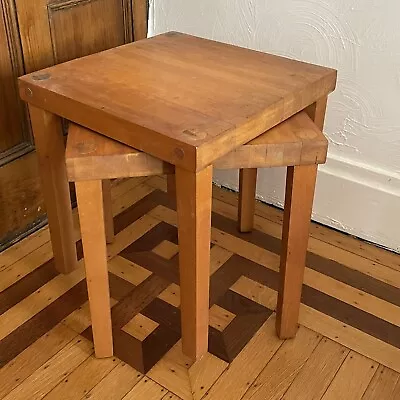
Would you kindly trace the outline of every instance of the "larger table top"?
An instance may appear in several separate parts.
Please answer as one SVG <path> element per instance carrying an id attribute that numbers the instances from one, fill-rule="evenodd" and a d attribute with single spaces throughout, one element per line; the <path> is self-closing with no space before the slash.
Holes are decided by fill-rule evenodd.
<path id="1" fill-rule="evenodd" d="M 78 59 L 24 76 L 19 80 L 21 97 L 30 104 L 63 117 L 183 168 L 194 171 L 200 170 L 231 150 L 253 139 L 262 133 L 333 91 L 336 83 L 336 71 L 331 69 L 175 32 L 164 34 Z"/>

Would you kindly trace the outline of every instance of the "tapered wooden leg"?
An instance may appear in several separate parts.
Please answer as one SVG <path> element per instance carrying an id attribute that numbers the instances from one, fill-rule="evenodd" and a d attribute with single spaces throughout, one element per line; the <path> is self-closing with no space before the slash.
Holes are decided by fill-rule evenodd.
<path id="1" fill-rule="evenodd" d="M 249 168 L 247 169 L 240 169 L 239 174 L 239 195 L 238 218 L 238 226 L 240 232 L 250 232 L 253 228 L 254 221 L 255 203 L 257 172 L 257 168 Z"/>
<path id="2" fill-rule="evenodd" d="M 277 332 L 280 338 L 283 339 L 294 337 L 298 328 L 298 321 L 302 287 L 304 274 L 310 224 L 317 171 L 317 165 L 304 166 L 288 167 L 287 172 L 285 203 L 282 240 L 282 247 L 280 269 L 280 283 L 278 295 L 277 314 Z"/>
<path id="3" fill-rule="evenodd" d="M 104 221 L 103 199 L 102 188 L 102 181 L 98 180 L 94 181 L 88 181 L 76 182 L 76 189 L 83 247 L 86 274 L 93 335 L 96 358 L 111 357 L 113 353 L 112 331 L 109 286 L 107 262 L 106 241 Z"/>
<path id="4" fill-rule="evenodd" d="M 102 181 L 103 200 L 104 218 L 106 238 L 106 243 L 113 243 L 115 235 L 114 234 L 114 228 L 113 217 L 112 206 L 111 185 L 111 181 L 107 179 Z"/>
<path id="5" fill-rule="evenodd" d="M 317 165 L 306 166 L 288 167 L 287 175 L 285 205 L 282 241 L 282 247 L 280 273 L 280 286 L 278 295 L 277 314 L 277 333 L 282 339 L 293 337 L 297 331 L 301 294 L 305 265 L 310 223 L 317 171 Z M 327 97 L 323 97 L 305 109 L 307 113 L 321 131 L 323 130 L 327 101 Z"/>
<path id="6" fill-rule="evenodd" d="M 182 341 L 184 353 L 194 361 L 206 353 L 208 348 L 209 294 L 210 248 L 211 220 L 212 174 L 211 166 L 197 173 L 176 168 L 176 178 L 179 248 L 180 283 L 181 293 Z"/>
<path id="7" fill-rule="evenodd" d="M 42 184 L 42 189 L 46 206 L 47 213 L 55 264 L 58 271 L 65 274 L 69 273 L 77 267 L 77 258 L 74 234 L 74 230 L 68 180 L 65 161 L 65 149 L 60 118 L 55 115 L 43 110 L 30 105 L 29 108 L 39 165 Z"/>

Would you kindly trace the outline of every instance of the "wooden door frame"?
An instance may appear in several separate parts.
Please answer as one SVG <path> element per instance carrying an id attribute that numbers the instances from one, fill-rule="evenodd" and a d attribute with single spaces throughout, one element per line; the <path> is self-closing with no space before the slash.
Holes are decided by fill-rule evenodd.
<path id="1" fill-rule="evenodd" d="M 40 7 L 47 7 L 47 0 L 37 0 L 23 3 L 18 0 L 0 0 L 0 4 L 4 10 L 4 14 L 12 43 L 12 52 L 11 56 L 18 76 L 53 65 L 54 60 L 48 22 L 43 17 L 43 12 L 39 13 Z M 126 42 L 147 38 L 149 7 L 149 0 L 124 0 L 125 38 Z M 23 116 L 21 111 L 21 123 L 25 124 L 28 137 L 26 142 L 11 151 L 6 162 L 0 164 L 0 168 L 12 179 L 10 169 L 18 174 L 18 169 L 15 165 L 19 157 L 24 156 L 22 160 L 25 169 L 28 164 L 32 167 L 36 166 L 33 140 L 30 140 L 30 123 Z M 43 214 L 28 225 L 21 227 L 5 237 L 0 238 L 0 252 L 47 224 L 47 217 Z M 20 19 L 28 16 L 35 15 L 35 22 L 34 26 Z M 34 7 L 30 10 L 21 9 L 22 4 Z M 35 45 L 31 46 L 31 40 L 35 40 Z M 8 181 L 8 185 L 13 183 Z M 133 22 L 128 23 L 129 19 Z"/>

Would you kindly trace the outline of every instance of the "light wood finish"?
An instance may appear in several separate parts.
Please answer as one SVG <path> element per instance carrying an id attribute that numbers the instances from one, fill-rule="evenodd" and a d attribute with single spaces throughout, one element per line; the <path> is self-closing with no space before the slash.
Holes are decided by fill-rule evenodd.
<path id="1" fill-rule="evenodd" d="M 214 167 L 220 169 L 245 168 L 260 168 L 298 165 L 319 164 L 325 163 L 328 144 L 327 140 L 322 132 L 322 128 L 316 126 L 316 125 L 305 112 L 300 112 L 242 146 L 238 147 L 234 150 L 226 155 L 215 161 Z"/>
<path id="2" fill-rule="evenodd" d="M 180 33 L 170 32 L 150 39 L 141 41 L 76 60 L 20 78 L 20 94 L 24 100 L 147 153 L 185 169 L 198 171 L 242 144 L 246 143 L 333 91 L 336 83 L 336 71 L 291 60 L 207 40 Z M 209 93 L 217 84 L 219 88 L 210 99 Z M 172 96 L 179 83 L 179 96 Z M 245 67 L 242 59 L 247 60 Z"/>
<path id="3" fill-rule="evenodd" d="M 363 356 L 353 352 L 350 352 L 340 369 L 322 398 L 322 400 L 333 400 L 345 398 L 350 398 L 353 400 L 361 400 L 378 366 L 378 364 Z"/>
<path id="4" fill-rule="evenodd" d="M 87 393 L 86 398 L 93 400 L 121 400 L 143 377 L 143 375 L 139 373 L 127 364 L 121 362 L 103 379 L 89 392 Z"/>
<path id="5" fill-rule="evenodd" d="M 173 166 L 147 154 L 98 134 L 75 124 L 70 124 L 67 142 L 66 158 L 69 181 L 101 179 L 110 179 L 124 177 L 146 176 L 173 173 Z"/>
<path id="6" fill-rule="evenodd" d="M 79 269 L 68 275 L 68 279 L 62 279 L 62 276 L 58 276 L 43 286 L 41 290 L 36 291 L 8 310 L 0 316 L 0 339 L 2 339 L 8 335 L 19 326 L 28 321 L 29 319 L 42 310 L 78 283 L 83 280 L 84 276 L 82 269 Z"/>
<path id="7" fill-rule="evenodd" d="M 286 187 L 281 259 L 280 266 L 280 284 L 277 308 L 277 329 L 278 335 L 282 338 L 291 338 L 296 334 L 304 272 L 307 247 L 308 243 L 309 231 L 317 171 L 317 166 L 306 166 L 288 167 Z"/>
<path id="8" fill-rule="evenodd" d="M 161 400 L 165 395 L 167 391 L 161 386 L 156 383 L 149 378 L 145 377 L 136 386 L 135 384 L 134 388 L 122 399 L 127 400 L 146 399 L 151 400 Z"/>
<path id="9" fill-rule="evenodd" d="M 7 400 L 25 400 L 28 398 L 34 400 L 41 399 L 61 381 L 74 370 L 92 354 L 92 343 L 82 338 L 76 338 L 69 343 L 60 351 L 34 372 L 24 381 L 25 385 L 20 385 L 16 387 L 3 398 Z"/>
<path id="10" fill-rule="evenodd" d="M 255 171 L 250 172 L 254 168 L 297 165 L 317 164 L 326 162 L 327 144 L 327 139 L 310 119 L 304 111 L 297 114 L 251 141 L 215 161 L 214 167 L 220 169 L 249 169 L 248 174 L 253 174 L 248 177 L 249 185 L 248 190 L 253 190 Z M 66 155 L 69 177 L 70 181 L 121 177 L 146 176 L 165 174 L 172 174 L 174 170 L 173 166 L 156 158 L 98 134 L 75 124 L 70 124 Z M 174 175 L 167 175 L 168 191 L 173 197 L 175 192 Z"/>
<path id="11" fill-rule="evenodd" d="M 183 352 L 194 361 L 206 353 L 208 346 L 208 316 L 209 294 L 210 251 L 211 213 L 212 181 L 212 167 L 208 167 L 202 171 L 194 174 L 177 167 L 176 173 L 177 208 L 179 225 L 178 235 L 179 239 L 179 260 L 181 295 L 182 340 Z"/>
<path id="12" fill-rule="evenodd" d="M 29 105 L 32 124 L 35 135 L 35 140 L 38 159 L 41 174 L 42 188 L 47 207 L 46 206 L 52 240 L 52 245 L 57 267 L 61 273 L 68 273 L 75 269 L 77 264 L 77 260 L 75 245 L 75 241 L 73 235 L 73 225 L 69 192 L 69 187 L 66 179 L 67 173 L 65 165 L 65 152 L 63 138 L 61 132 L 61 122 L 60 118 L 45 111 Z"/>
<path id="13" fill-rule="evenodd" d="M 228 398 L 232 400 L 237 400 L 241 399 L 248 389 L 252 377 L 256 377 L 265 367 L 284 341 L 279 340 L 274 333 L 275 318 L 270 318 L 259 330 L 246 347 L 230 365 L 230 366 L 222 375 L 214 385 L 209 392 L 209 399 L 215 400 L 219 399 Z M 258 357 L 259 353 L 262 348 L 262 357 Z"/>
<path id="14" fill-rule="evenodd" d="M 308 106 L 305 110 L 309 117 L 314 123 L 321 132 L 323 129 L 325 118 L 328 98 L 325 96 L 320 98 L 315 102 Z"/>
<path id="15" fill-rule="evenodd" d="M 221 375 L 227 367 L 228 364 L 211 354 L 207 353 L 193 364 L 189 358 L 183 354 L 181 342 L 178 342 L 151 370 L 147 375 L 156 382 L 165 387 L 171 392 L 175 393 L 178 397 L 184 400 L 201 400 L 214 383 Z"/>
<path id="16" fill-rule="evenodd" d="M 374 375 L 363 396 L 363 400 L 396 400 L 399 396 L 400 349 L 384 341 L 388 332 L 384 330 L 380 339 L 303 304 L 300 310 L 300 329 L 295 338 L 285 342 L 271 356 L 261 349 L 270 349 L 269 342 L 277 341 L 272 318 L 268 323 L 268 332 L 260 330 L 246 346 L 230 366 L 215 356 L 208 354 L 193 365 L 180 349 L 172 348 L 147 375 L 164 388 L 161 399 L 210 399 L 239 398 L 257 400 L 282 399 L 282 392 L 292 391 L 293 398 L 321 399 L 323 388 L 328 393 L 348 382 L 348 377 L 357 377 L 350 383 L 357 386 L 361 376 L 368 376 L 368 363 L 380 362 L 379 368 L 370 369 Z M 96 371 L 103 371 L 103 360 L 93 360 L 92 345 L 84 339 L 81 351 L 76 346 L 83 338 L 76 335 L 89 326 L 87 301 L 64 320 L 39 338 L 0 369 L 0 397 L 9 399 L 42 398 L 52 392 L 56 393 L 70 381 L 77 384 L 76 391 L 71 382 L 66 398 L 82 400 L 82 390 L 91 390 L 84 396 L 96 399 L 120 400 L 143 379 L 143 375 L 121 361 L 101 381 Z M 251 243 L 250 234 L 246 242 L 235 235 L 236 208 L 229 204 L 237 204 L 237 195 L 226 191 L 226 196 L 216 196 L 228 200 L 225 210 L 219 203 L 215 211 L 230 218 L 232 230 L 219 234 L 214 226 L 213 246 L 211 250 L 212 269 L 215 273 L 237 254 L 249 259 L 267 268 L 272 263 L 271 271 L 277 271 L 279 266 L 267 250 Z M 39 258 L 30 254 L 49 244 L 49 232 L 47 228 L 36 234 L 0 255 L 0 265 L 6 265 L 3 277 L 14 274 L 13 267 L 21 271 L 20 266 L 23 261 L 27 270 L 38 271 L 45 261 L 38 265 Z M 243 275 L 230 289 L 250 299 L 272 308 L 276 303 L 277 292 Z M 142 198 L 143 193 L 152 192 L 142 190 L 143 181 L 134 179 L 130 186 L 124 181 L 116 182 L 112 189 L 115 201 L 114 212 L 121 212 Z M 326 351 L 312 352 L 312 347 L 320 340 L 317 335 L 324 335 L 348 349 L 356 362 L 345 361 L 333 377 L 332 364 L 339 364 L 344 358 L 325 355 Z M 126 234 L 118 233 L 112 246 L 121 250 L 130 244 L 125 237 L 129 235 L 134 242 L 158 223 L 148 214 L 133 223 L 133 228 L 125 228 Z M 125 264 L 117 263 L 120 278 L 139 286 L 152 272 L 119 256 L 110 260 L 110 265 L 116 260 L 126 260 Z M 257 202 L 256 235 L 264 233 L 274 237 L 276 229 L 272 224 L 261 224 L 261 219 L 280 216 L 276 209 Z M 64 308 L 71 300 L 60 300 L 71 276 L 60 275 L 52 293 L 40 287 L 44 300 L 51 294 L 53 301 L 59 303 L 53 310 Z M 339 300 L 346 297 L 344 282 L 330 283 L 336 290 L 330 289 L 329 285 L 315 286 L 320 294 L 328 293 L 331 297 Z M 396 257 L 384 256 L 380 248 L 376 253 L 369 247 L 368 257 L 378 257 L 393 266 Z M 159 207 L 153 215 L 159 215 L 161 220 L 168 223 L 176 223 L 176 211 L 161 214 Z M 17 286 L 18 294 L 31 278 L 25 274 L 13 281 L 11 287 Z M 339 249 L 345 249 L 347 235 L 335 232 L 335 242 Z M 74 327 L 73 318 L 81 311 L 86 314 L 80 327 L 77 321 L 74 332 L 64 324 Z M 152 179 L 149 184 L 166 189 L 166 179 Z M 324 261 L 330 258 L 331 247 L 326 247 L 327 253 L 320 254 Z M 350 242 L 348 254 L 354 256 L 355 240 Z M 42 308 L 38 308 L 27 318 L 32 319 L 41 313 Z M 368 293 L 361 291 L 357 296 L 361 304 Z M 363 316 L 374 317 L 377 309 L 371 309 Z M 378 323 L 386 310 L 382 310 L 372 324 Z M 371 278 L 378 280 L 377 270 L 371 270 Z M 134 398 L 148 400 L 147 392 Z M 23 342 L 34 332 L 18 337 Z M 232 263 L 226 271 L 230 271 L 238 263 Z M 41 324 L 34 324 L 32 331 L 39 329 Z M 175 284 L 171 284 L 171 291 L 179 287 Z M 340 307 L 331 310 L 340 314 Z M 83 371 L 85 379 L 78 379 Z M 220 389 L 213 394 L 213 386 Z M 29 300 L 20 310 L 21 315 Z M 313 365 L 308 364 L 313 354 Z M 233 250 L 233 254 L 220 245 Z M 330 357 L 329 365 L 323 361 Z M 93 382 L 100 382 L 91 389 Z M 22 330 L 24 318 L 20 318 Z M 366 361 L 360 354 L 371 359 Z M 327 365 L 325 369 L 316 366 Z M 302 375 L 302 381 L 295 382 Z M 1 291 L 9 289 L 7 285 Z"/>
<path id="17" fill-rule="evenodd" d="M 295 340 L 286 341 L 278 350 L 270 361 L 243 397 L 243 400 L 280 400 L 293 382 L 296 377 L 321 340 L 321 336 L 301 326 Z"/>
<path id="18" fill-rule="evenodd" d="M 282 237 L 282 246 L 280 264 L 280 285 L 278 293 L 277 314 L 277 333 L 282 338 L 289 338 L 295 335 L 297 328 L 307 249 L 308 245 L 309 233 L 317 173 L 318 163 L 314 165 L 290 166 L 287 169 L 284 213 Z M 319 130 L 323 130 L 328 96 L 324 96 L 308 107 L 306 111 Z M 302 119 L 307 117 L 302 114 Z"/>
<path id="19" fill-rule="evenodd" d="M 179 251 L 179 247 L 175 244 L 171 242 L 164 240 L 152 250 L 155 253 L 166 259 L 170 259 L 176 255 Z"/>
<path id="20" fill-rule="evenodd" d="M 300 323 L 308 328 L 318 332 L 327 337 L 351 349 L 400 373 L 400 350 L 382 341 L 378 340 L 363 332 L 331 317 L 306 306 L 302 306 L 300 312 Z"/>
<path id="21" fill-rule="evenodd" d="M 124 258 L 119 256 L 116 256 L 109 261 L 109 271 L 133 284 L 137 286 L 150 276 L 151 274 L 148 270 L 136 264 L 135 264 Z"/>
<path id="22" fill-rule="evenodd" d="M 399 374 L 381 365 L 376 369 L 376 370 L 374 375 L 369 385 L 362 398 L 362 400 L 376 400 L 385 399 L 396 400 L 396 385 L 398 388 L 397 396 L 400 394 L 399 378 Z"/>
<path id="23" fill-rule="evenodd" d="M 327 389 L 349 352 L 346 348 L 334 342 L 324 338 L 319 344 L 295 379 L 293 383 L 283 397 L 282 400 L 303 400 L 320 399 Z"/>
<path id="24" fill-rule="evenodd" d="M 123 328 L 124 331 L 128 333 L 132 336 L 141 341 L 144 341 L 146 337 L 154 331 L 158 327 L 157 323 L 143 315 L 139 313 L 130 321 Z"/>
<path id="25" fill-rule="evenodd" d="M 86 278 L 88 290 L 92 323 L 93 334 L 96 356 L 100 358 L 105 357 L 111 357 L 113 354 L 113 350 L 109 288 L 108 277 L 106 244 L 103 203 L 102 186 L 102 181 L 87 181 L 83 182 L 76 182 L 76 189 L 81 227 L 82 240 L 85 259 Z"/>
<path id="26" fill-rule="evenodd" d="M 111 185 L 111 181 L 106 179 L 102 181 L 103 206 L 104 214 L 104 219 L 106 239 L 106 243 L 112 243 L 114 240 L 114 228 L 112 208 Z"/>
<path id="27" fill-rule="evenodd" d="M 228 311 L 222 308 L 217 305 L 214 305 L 210 308 L 209 313 L 209 325 L 214 328 L 220 331 L 224 331 L 225 329 L 235 317 L 235 315 Z"/>
<path id="28" fill-rule="evenodd" d="M 257 176 L 257 168 L 249 168 L 245 169 L 240 169 L 239 174 L 239 193 L 238 216 L 238 226 L 240 232 L 250 232 L 253 228 L 254 219 L 255 203 L 256 188 Z"/>
<path id="29" fill-rule="evenodd" d="M 158 297 L 167 303 L 172 305 L 179 309 L 180 305 L 180 288 L 179 286 L 175 284 L 171 284 L 168 288 L 163 291 Z"/>
<path id="30" fill-rule="evenodd" d="M 117 366 L 121 362 L 114 358 L 99 360 L 92 356 L 91 356 L 77 367 L 72 373 L 68 375 L 68 378 L 59 383 L 59 384 L 44 397 L 45 400 L 58 400 L 62 398 L 64 400 L 73 400 L 77 398 L 82 398 Z"/>
<path id="31" fill-rule="evenodd" d="M 14 389 L 23 381 L 31 375 L 72 341 L 78 334 L 62 324 L 57 324 L 47 335 L 42 337 L 21 353 L 10 363 L 8 363 L 0 369 L 0 398 L 3 398 Z"/>

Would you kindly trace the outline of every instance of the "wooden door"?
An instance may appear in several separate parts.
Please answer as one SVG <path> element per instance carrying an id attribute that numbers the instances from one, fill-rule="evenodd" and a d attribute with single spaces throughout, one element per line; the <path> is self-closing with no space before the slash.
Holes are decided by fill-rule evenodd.
<path id="1" fill-rule="evenodd" d="M 147 29 L 147 0 L 0 0 L 0 184 L 0 250 L 14 239 L 39 226 L 45 221 L 45 211 L 42 198 L 36 158 L 29 122 L 25 106 L 19 101 L 16 81 L 18 76 L 75 58 L 83 56 L 132 41 L 135 35 L 137 40 L 145 37 Z"/>

